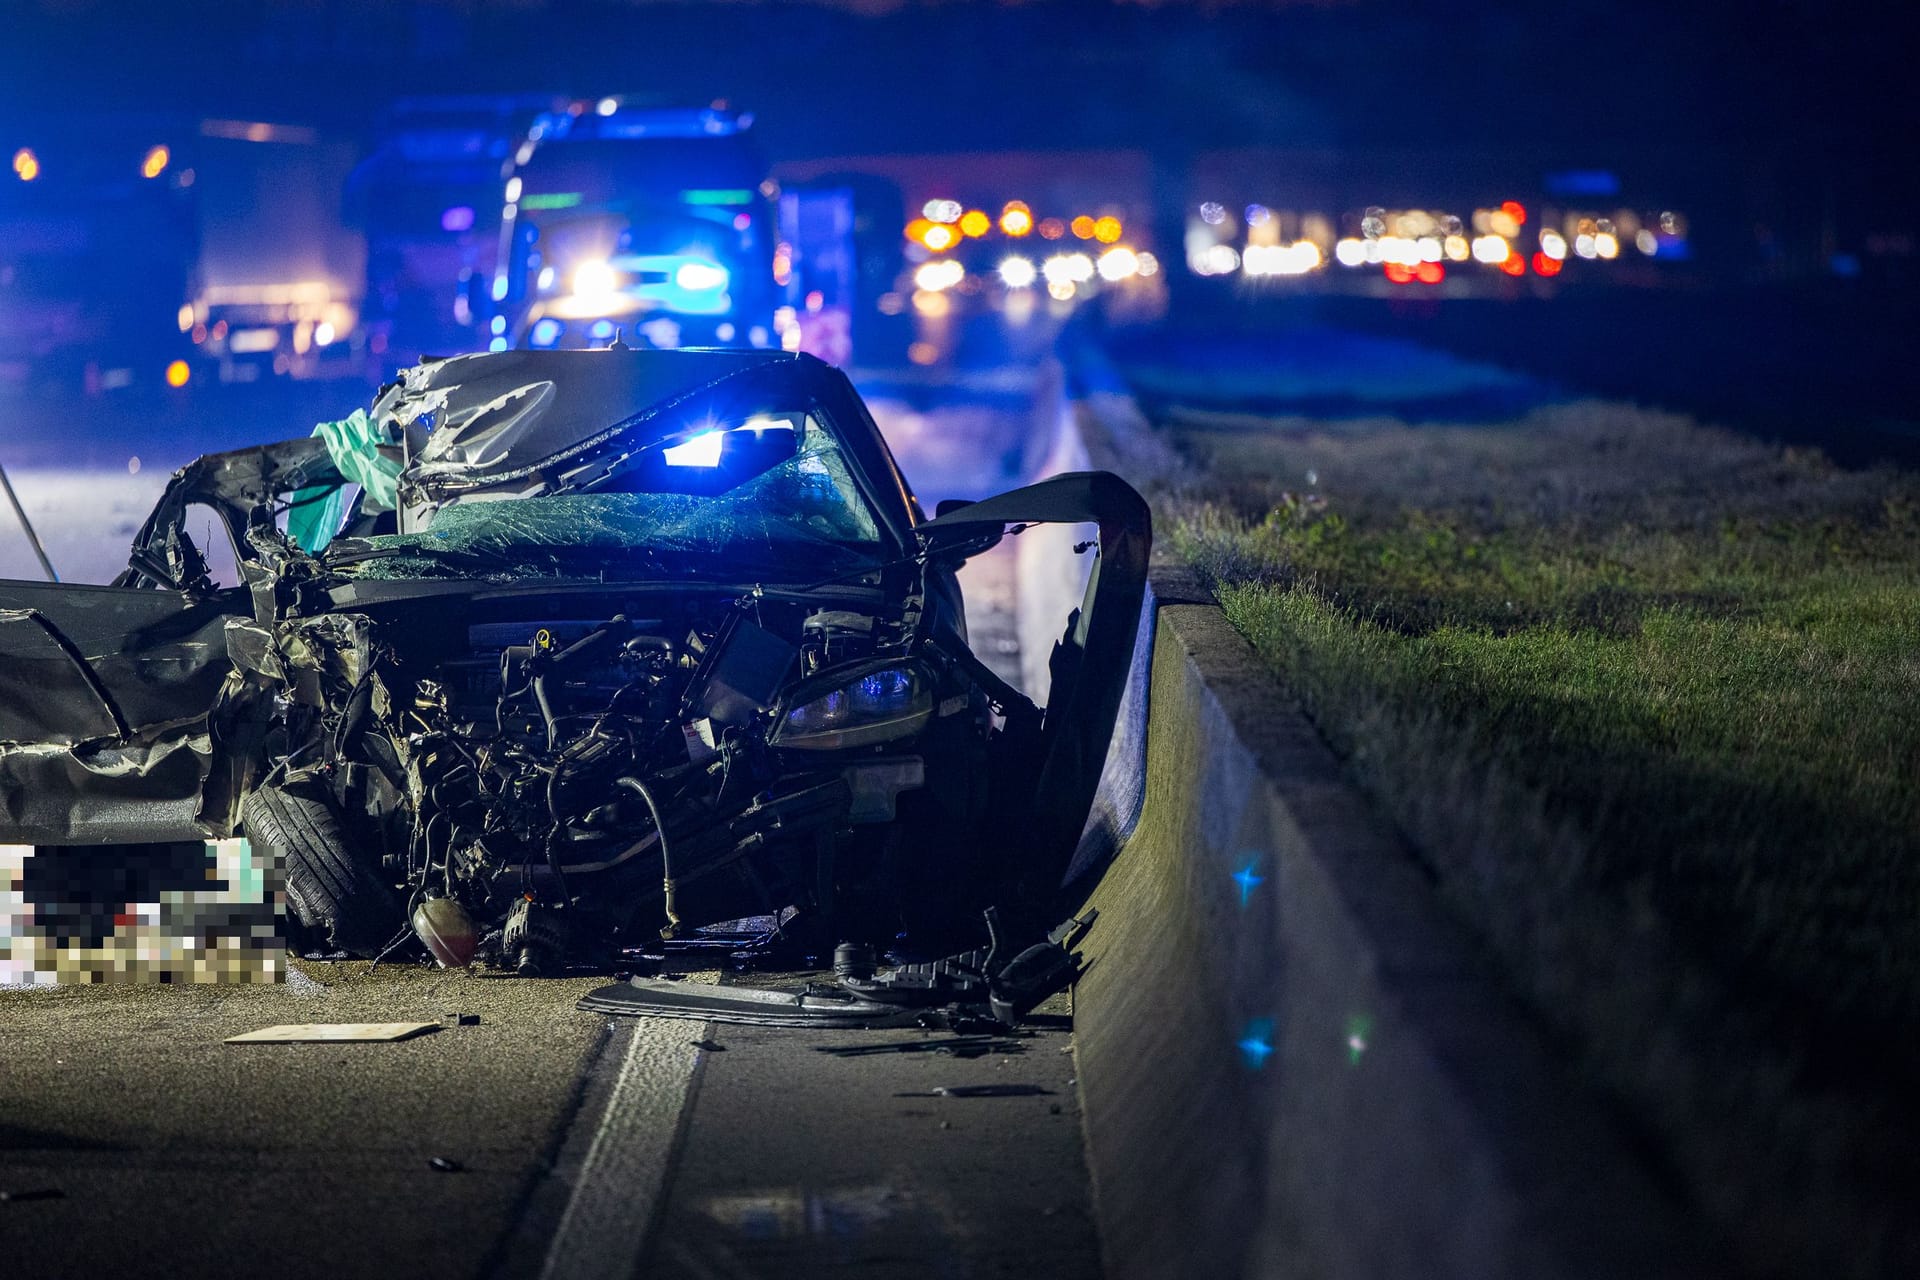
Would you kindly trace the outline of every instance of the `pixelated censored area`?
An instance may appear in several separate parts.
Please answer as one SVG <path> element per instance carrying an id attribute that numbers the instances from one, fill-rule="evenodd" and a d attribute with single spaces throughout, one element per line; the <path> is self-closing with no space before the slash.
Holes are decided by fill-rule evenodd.
<path id="1" fill-rule="evenodd" d="M 286 954 L 276 926 L 284 904 L 284 872 L 277 859 L 256 853 L 244 838 L 206 842 L 58 847 L 0 845 L 0 987 L 103 984 L 243 984 L 280 982 L 286 974 Z"/>

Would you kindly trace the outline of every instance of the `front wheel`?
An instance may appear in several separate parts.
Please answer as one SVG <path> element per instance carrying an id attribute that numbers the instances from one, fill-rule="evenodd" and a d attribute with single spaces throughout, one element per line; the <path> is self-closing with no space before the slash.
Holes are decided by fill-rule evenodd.
<path id="1" fill-rule="evenodd" d="M 243 810 L 245 833 L 250 840 L 284 862 L 290 911 L 300 925 L 325 938 L 333 947 L 361 956 L 375 956 L 398 928 L 402 912 L 392 889 L 354 848 L 331 802 L 327 798 L 263 786 L 248 797 Z"/>

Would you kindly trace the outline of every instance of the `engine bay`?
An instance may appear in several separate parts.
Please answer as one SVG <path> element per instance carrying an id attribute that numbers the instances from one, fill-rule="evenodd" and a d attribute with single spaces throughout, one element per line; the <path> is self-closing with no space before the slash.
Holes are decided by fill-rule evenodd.
<path id="1" fill-rule="evenodd" d="M 924 613 L 863 600 L 804 600 L 677 591 L 623 602 L 621 612 L 588 613 L 581 598 L 523 600 L 511 617 L 445 599 L 382 617 L 339 613 L 289 624 L 288 644 L 311 646 L 331 677 L 304 689 L 284 721 L 284 765 L 267 789 L 325 803 L 377 872 L 381 893 L 335 894 L 298 873 L 305 851 L 290 850 L 293 910 L 337 947 L 370 954 L 411 931 L 449 965 L 480 957 L 527 974 L 550 969 L 584 946 L 635 946 L 748 914 L 816 924 L 840 937 L 892 940 L 906 924 L 900 913 L 907 848 L 938 858 L 949 881 L 967 859 L 955 834 L 977 829 L 988 806 L 988 741 L 1006 732 L 986 691 L 927 638 Z M 950 902 L 969 915 L 985 904 L 984 882 Z"/>

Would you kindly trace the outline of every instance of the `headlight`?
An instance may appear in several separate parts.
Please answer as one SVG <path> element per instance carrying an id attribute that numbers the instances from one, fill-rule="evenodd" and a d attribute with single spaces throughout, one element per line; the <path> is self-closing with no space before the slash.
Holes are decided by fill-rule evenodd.
<path id="1" fill-rule="evenodd" d="M 603 260 L 583 262 L 575 268 L 571 280 L 573 292 L 580 297 L 601 297 L 617 292 L 620 286 L 620 276 L 611 263 Z"/>
<path id="2" fill-rule="evenodd" d="M 775 747 L 810 750 L 832 750 L 862 746 L 909 736 L 923 727 L 932 716 L 934 677 L 920 662 L 883 660 L 828 673 L 798 685 L 783 701 L 771 742 Z"/>
<path id="3" fill-rule="evenodd" d="M 675 274 L 675 283 L 682 289 L 695 292 L 719 290 L 725 288 L 731 276 L 726 268 L 715 264 L 700 262 L 687 262 L 679 266 Z"/>

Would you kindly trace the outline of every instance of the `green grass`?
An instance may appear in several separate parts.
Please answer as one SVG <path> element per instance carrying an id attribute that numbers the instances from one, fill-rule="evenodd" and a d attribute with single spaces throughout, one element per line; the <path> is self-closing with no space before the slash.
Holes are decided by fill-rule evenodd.
<path id="1" fill-rule="evenodd" d="M 1211 579 L 1225 609 L 1433 867 L 1443 891 L 1499 958 L 1511 981 L 1594 1079 L 1634 1104 L 1704 1201 L 1765 1246 L 1802 1254 L 1843 1228 L 1858 1259 L 1898 1248 L 1874 1205 L 1915 1126 L 1901 1087 L 1920 1066 L 1920 486 L 1903 471 L 1840 472 L 1815 454 L 1780 450 L 1627 406 L 1592 403 L 1549 408 L 1500 427 L 1410 429 L 1384 421 L 1321 431 L 1317 424 L 1189 415 L 1171 433 L 1185 465 L 1161 480 L 1160 514 L 1174 546 Z"/>

